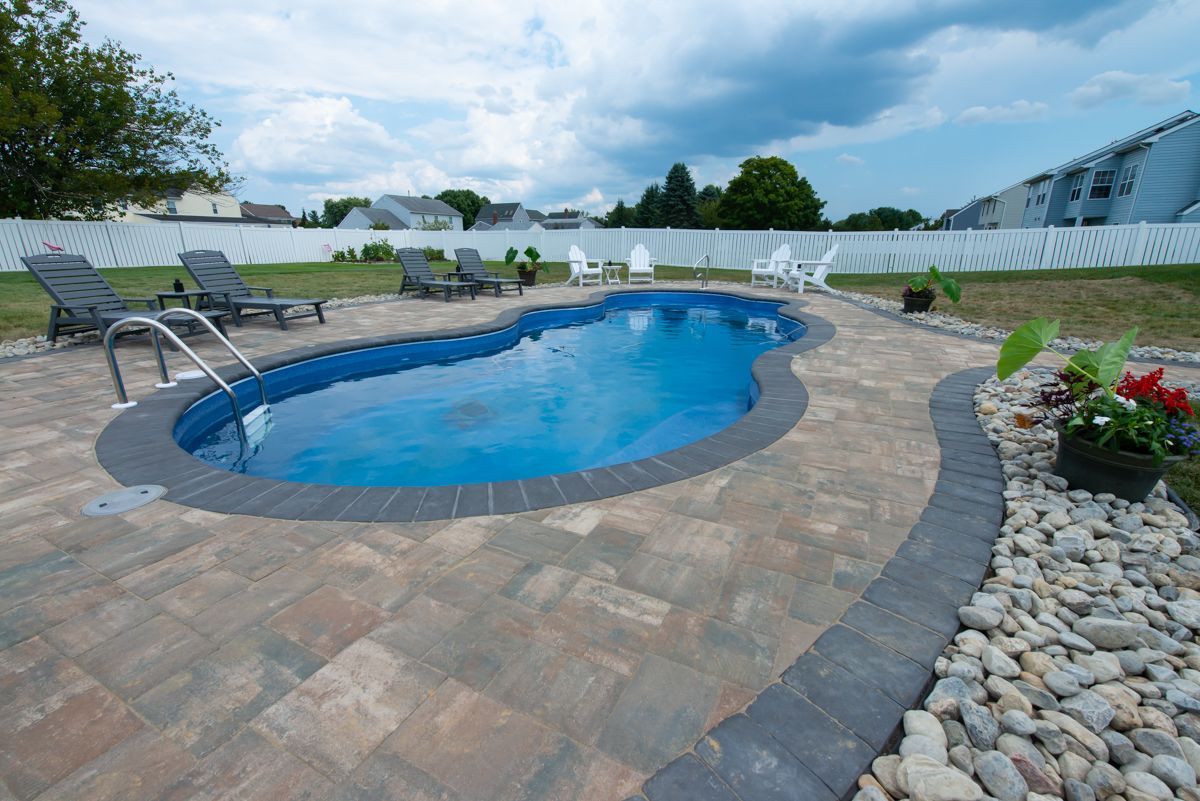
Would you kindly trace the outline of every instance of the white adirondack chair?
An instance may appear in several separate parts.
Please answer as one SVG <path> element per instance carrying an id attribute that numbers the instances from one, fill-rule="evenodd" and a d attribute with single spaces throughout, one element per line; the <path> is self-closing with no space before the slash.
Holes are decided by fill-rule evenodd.
<path id="1" fill-rule="evenodd" d="M 640 243 L 635 246 L 626 262 L 628 266 L 628 283 L 641 282 L 654 283 L 654 263 L 644 245 Z"/>
<path id="2" fill-rule="evenodd" d="M 803 293 L 805 283 L 826 289 L 830 289 L 826 282 L 827 277 L 831 271 L 839 246 L 835 243 L 824 255 L 820 260 L 801 260 L 793 263 L 795 268 L 787 277 L 787 285 L 799 293 Z"/>
<path id="3" fill-rule="evenodd" d="M 757 259 L 752 262 L 751 269 L 751 286 L 768 284 L 772 287 L 778 286 L 778 282 L 784 279 L 792 265 L 790 245 L 785 243 L 778 248 L 771 255 L 769 259 Z"/>
<path id="4" fill-rule="evenodd" d="M 588 283 L 601 284 L 603 271 L 602 267 L 603 261 L 599 259 L 589 260 L 578 246 L 572 245 L 569 250 L 568 259 L 571 274 L 567 282 L 568 286 L 572 281 L 577 281 L 581 287 Z M 596 265 L 593 267 L 588 265 L 592 263 Z"/>

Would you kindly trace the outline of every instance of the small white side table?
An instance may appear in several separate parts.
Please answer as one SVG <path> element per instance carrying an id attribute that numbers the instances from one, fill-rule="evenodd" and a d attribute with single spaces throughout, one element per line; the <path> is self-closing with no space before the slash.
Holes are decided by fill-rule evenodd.
<path id="1" fill-rule="evenodd" d="M 613 264 L 611 265 L 602 265 L 605 277 L 605 282 L 610 285 L 617 284 L 621 284 L 620 271 L 622 265 L 618 264 Z"/>

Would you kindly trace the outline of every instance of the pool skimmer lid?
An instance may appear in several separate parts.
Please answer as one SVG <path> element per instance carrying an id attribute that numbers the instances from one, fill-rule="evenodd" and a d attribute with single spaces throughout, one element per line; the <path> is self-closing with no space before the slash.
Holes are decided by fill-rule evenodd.
<path id="1" fill-rule="evenodd" d="M 167 492 L 167 488 L 160 485 L 148 484 L 129 487 L 107 493 L 96 498 L 84 505 L 81 512 L 86 516 L 103 516 L 120 514 L 148 504 L 157 499 Z"/>

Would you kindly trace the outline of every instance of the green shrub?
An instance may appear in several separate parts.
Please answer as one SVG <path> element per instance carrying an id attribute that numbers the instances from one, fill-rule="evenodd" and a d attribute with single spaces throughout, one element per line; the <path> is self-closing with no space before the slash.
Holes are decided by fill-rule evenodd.
<path id="1" fill-rule="evenodd" d="M 394 247 L 388 242 L 384 241 L 367 243 L 363 246 L 361 254 L 362 261 L 396 261 L 396 255 Z"/>
<path id="2" fill-rule="evenodd" d="M 430 262 L 439 261 L 446 261 L 445 253 L 443 249 L 437 249 L 430 247 L 425 247 L 423 250 L 426 260 Z"/>
<path id="3" fill-rule="evenodd" d="M 351 262 L 355 262 L 359 261 L 359 257 L 354 247 L 346 247 L 346 260 Z"/>
<path id="4" fill-rule="evenodd" d="M 345 251 L 341 249 L 332 252 L 331 256 L 333 262 L 342 263 L 347 261 L 347 255 Z"/>

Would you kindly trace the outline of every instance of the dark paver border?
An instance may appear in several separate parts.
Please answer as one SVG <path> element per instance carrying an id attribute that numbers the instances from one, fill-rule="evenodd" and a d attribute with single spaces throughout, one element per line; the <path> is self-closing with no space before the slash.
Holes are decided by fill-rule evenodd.
<path id="1" fill-rule="evenodd" d="M 754 801 L 790 797 L 827 801 L 850 798 L 857 790 L 857 778 L 868 770 L 871 761 L 897 739 L 903 714 L 923 698 L 932 680 L 935 661 L 960 627 L 956 608 L 968 602 L 984 578 L 1003 517 L 1003 482 L 999 458 L 976 419 L 973 400 L 976 387 L 995 372 L 991 367 L 966 369 L 943 378 L 933 389 L 929 406 L 942 455 L 936 484 L 925 509 L 906 539 L 859 599 L 776 682 L 765 688 L 743 712 L 730 717 L 705 734 L 692 750 L 676 758 L 647 781 L 636 801 L 692 801 L 699 799 Z"/>
<path id="2" fill-rule="evenodd" d="M 311 345 L 257 358 L 253 362 L 262 372 L 337 353 L 389 345 L 475 336 L 505 330 L 527 313 L 602 305 L 606 297 L 634 292 L 659 292 L 719 295 L 751 301 L 781 303 L 778 314 L 804 324 L 807 332 L 796 340 L 759 355 L 750 369 L 760 392 L 756 404 L 742 418 L 712 436 L 648 458 L 606 467 L 528 479 L 484 484 L 413 487 L 340 486 L 283 481 L 242 475 L 207 465 L 179 447 L 172 433 L 178 418 L 197 401 L 215 390 L 207 379 L 157 391 L 111 421 L 100 434 L 94 447 L 99 462 L 115 479 L 126 485 L 152 483 L 166 486 L 168 501 L 216 512 L 286 519 L 361 522 L 411 522 L 521 512 L 615 496 L 697 476 L 740 460 L 772 444 L 796 425 L 808 406 L 808 392 L 790 368 L 793 357 L 828 342 L 837 331 L 831 322 L 802 311 L 802 300 L 783 301 L 740 292 L 648 287 L 594 292 L 584 299 L 506 309 L 490 322 L 445 329 L 385 335 Z M 229 384 L 249 376 L 245 369 L 236 364 L 217 371 Z"/>

